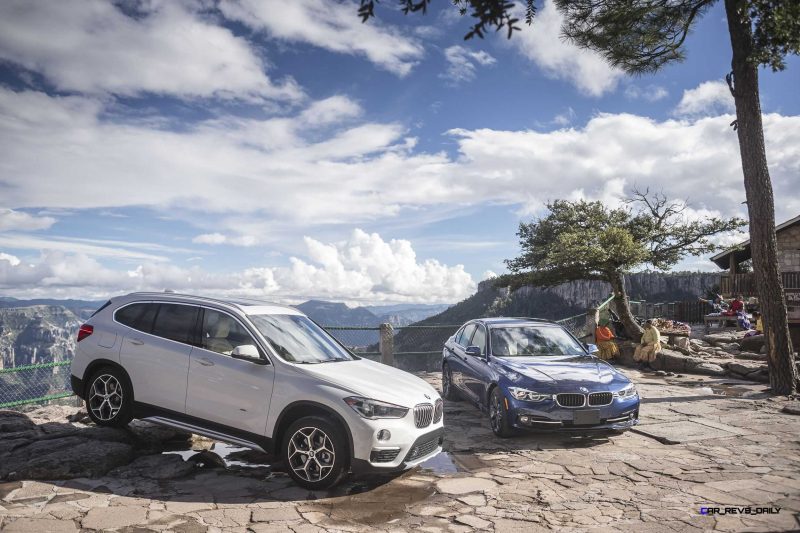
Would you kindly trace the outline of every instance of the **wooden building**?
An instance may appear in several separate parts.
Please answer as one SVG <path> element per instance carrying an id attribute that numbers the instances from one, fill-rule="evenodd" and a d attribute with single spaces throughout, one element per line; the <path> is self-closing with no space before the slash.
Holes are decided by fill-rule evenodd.
<path id="1" fill-rule="evenodd" d="M 785 292 L 789 323 L 800 328 L 800 215 L 777 226 L 776 231 L 779 267 Z M 742 264 L 751 259 L 751 249 L 749 240 L 713 256 L 711 260 L 721 268 L 728 271 L 721 276 L 720 291 L 724 297 L 728 298 L 740 294 L 746 297 L 758 297 L 752 273 L 743 272 Z"/>

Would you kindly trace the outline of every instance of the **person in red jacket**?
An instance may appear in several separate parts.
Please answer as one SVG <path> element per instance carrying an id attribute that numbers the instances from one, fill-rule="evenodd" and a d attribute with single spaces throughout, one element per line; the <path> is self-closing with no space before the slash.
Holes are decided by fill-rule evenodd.
<path id="1" fill-rule="evenodd" d="M 598 356 L 604 360 L 612 360 L 619 352 L 616 342 L 614 341 L 615 335 L 608 326 L 608 320 L 603 320 L 598 325 L 595 331 L 595 338 L 599 351 Z"/>

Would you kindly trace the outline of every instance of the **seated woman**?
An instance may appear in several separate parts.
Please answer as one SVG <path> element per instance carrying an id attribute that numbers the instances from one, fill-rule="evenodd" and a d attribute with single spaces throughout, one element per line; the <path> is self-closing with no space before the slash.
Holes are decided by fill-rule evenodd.
<path id="1" fill-rule="evenodd" d="M 614 341 L 615 336 L 609 327 L 608 320 L 601 320 L 595 331 L 595 340 L 599 350 L 598 357 L 604 360 L 610 360 L 616 357 L 619 352 L 616 342 Z"/>
<path id="2" fill-rule="evenodd" d="M 639 364 L 640 368 L 646 367 L 652 369 L 652 364 L 656 359 L 657 355 L 662 349 L 659 330 L 653 324 L 653 320 L 647 320 L 644 325 L 644 331 L 639 345 L 636 346 L 633 358 Z"/>

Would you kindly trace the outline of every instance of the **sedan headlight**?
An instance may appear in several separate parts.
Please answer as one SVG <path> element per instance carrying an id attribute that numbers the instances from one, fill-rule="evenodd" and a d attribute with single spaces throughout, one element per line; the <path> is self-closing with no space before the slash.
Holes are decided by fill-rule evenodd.
<path id="1" fill-rule="evenodd" d="M 624 398 L 632 396 L 637 395 L 637 391 L 634 384 L 632 383 L 622 389 L 618 391 L 615 395 L 620 398 Z"/>
<path id="2" fill-rule="evenodd" d="M 368 419 L 391 418 L 403 418 L 408 412 L 408 408 L 372 399 L 361 397 L 348 397 L 343 400 L 361 416 Z"/>
<path id="3" fill-rule="evenodd" d="M 508 389 L 511 394 L 515 399 L 520 400 L 537 402 L 552 398 L 550 394 L 544 394 L 526 389 L 514 387 L 509 387 Z"/>

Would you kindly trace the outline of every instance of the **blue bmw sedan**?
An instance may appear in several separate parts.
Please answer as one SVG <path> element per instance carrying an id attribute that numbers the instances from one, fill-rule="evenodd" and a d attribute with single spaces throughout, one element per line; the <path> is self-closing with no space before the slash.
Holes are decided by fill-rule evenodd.
<path id="1" fill-rule="evenodd" d="M 467 322 L 446 343 L 443 351 L 442 376 L 443 396 L 451 401 L 463 396 L 488 414 L 493 432 L 500 437 L 510 437 L 517 429 L 556 430 L 625 430 L 637 424 L 640 404 L 638 393 L 633 383 L 608 363 L 592 355 L 597 349 L 592 345 L 584 345 L 560 325 L 548 321 L 522 318 L 485 318 Z"/>

